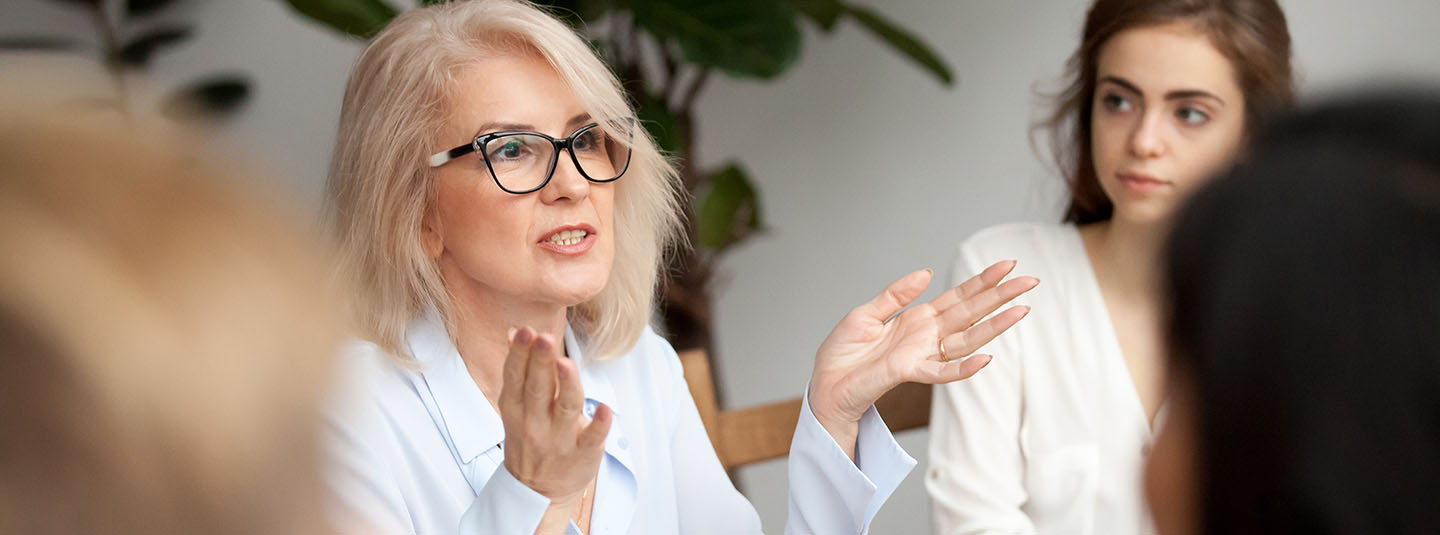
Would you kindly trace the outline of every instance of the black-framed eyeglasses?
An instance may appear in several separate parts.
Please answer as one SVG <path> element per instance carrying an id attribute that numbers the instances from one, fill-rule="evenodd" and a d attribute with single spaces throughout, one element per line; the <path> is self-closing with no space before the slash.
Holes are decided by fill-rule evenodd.
<path id="1" fill-rule="evenodd" d="M 512 194 L 526 194 L 542 189 L 552 178 L 561 150 L 567 150 L 577 169 L 588 181 L 599 183 L 613 182 L 621 177 L 628 168 L 631 155 L 630 144 L 612 129 L 595 122 L 581 127 L 565 138 L 556 139 L 542 133 L 525 131 L 507 131 L 484 134 L 477 137 L 470 143 L 431 155 L 429 162 L 431 167 L 438 167 L 472 152 L 479 153 L 492 177 L 501 189 Z"/>

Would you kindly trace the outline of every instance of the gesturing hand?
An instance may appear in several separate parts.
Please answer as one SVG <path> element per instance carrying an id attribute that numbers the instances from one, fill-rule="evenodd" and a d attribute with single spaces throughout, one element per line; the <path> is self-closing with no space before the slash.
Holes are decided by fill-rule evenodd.
<path id="1" fill-rule="evenodd" d="M 810 407 L 817 419 L 847 452 L 852 452 L 859 417 L 885 393 L 904 382 L 939 384 L 969 378 L 990 361 L 990 355 L 977 355 L 960 361 L 1027 315 L 1029 307 L 1015 306 L 984 321 L 979 321 L 1006 303 L 1035 287 L 1039 280 L 1032 277 L 1019 277 L 1000 284 L 1015 266 L 1013 260 L 995 264 L 929 302 L 899 311 L 923 293 L 933 274 L 928 270 L 913 272 L 892 283 L 874 299 L 846 314 L 818 349 L 809 392 Z"/>
<path id="2" fill-rule="evenodd" d="M 581 413 L 584 399 L 577 368 L 573 362 L 559 355 L 556 343 L 528 328 L 522 328 L 511 333 L 499 404 L 505 434 L 504 459 L 505 468 L 519 481 L 558 505 L 578 505 L 584 490 L 595 476 L 602 458 L 604 442 L 612 422 L 611 410 L 603 404 L 597 408 L 588 424 Z"/>

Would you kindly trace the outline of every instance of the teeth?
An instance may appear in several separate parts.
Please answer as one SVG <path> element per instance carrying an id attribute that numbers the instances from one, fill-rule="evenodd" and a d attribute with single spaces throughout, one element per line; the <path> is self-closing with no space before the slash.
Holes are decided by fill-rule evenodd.
<path id="1" fill-rule="evenodd" d="M 551 243 L 561 245 L 575 245 L 582 241 L 588 234 L 585 230 L 573 229 L 555 233 L 547 240 Z"/>

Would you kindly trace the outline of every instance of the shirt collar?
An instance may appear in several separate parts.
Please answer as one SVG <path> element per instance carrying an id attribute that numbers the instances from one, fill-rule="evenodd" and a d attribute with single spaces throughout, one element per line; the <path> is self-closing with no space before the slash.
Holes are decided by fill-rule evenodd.
<path id="1" fill-rule="evenodd" d="M 422 367 L 421 374 L 434 399 L 439 417 L 460 461 L 468 465 L 478 456 L 504 441 L 504 427 L 500 417 L 471 376 L 437 312 L 432 310 L 415 319 L 407 333 L 407 341 L 412 354 Z M 577 365 L 586 399 L 585 411 L 590 416 L 599 402 L 610 406 L 613 415 L 618 417 L 620 412 L 615 403 L 616 397 L 609 378 L 604 372 L 602 363 L 587 361 L 577 335 L 567 322 L 564 338 L 566 353 Z M 617 444 L 623 436 L 614 425 L 607 440 L 606 450 L 628 467 L 632 466 L 626 449 Z"/>
<path id="2" fill-rule="evenodd" d="M 609 405 L 612 411 L 618 416 L 618 410 L 615 404 L 615 394 L 609 378 L 603 371 L 602 363 L 586 358 L 577 335 L 567 322 L 565 330 L 565 341 L 566 354 L 576 365 L 580 373 L 582 385 L 587 402 L 602 403 Z"/>
<path id="3" fill-rule="evenodd" d="M 440 422 L 454 447 L 456 455 L 461 462 L 468 464 L 481 454 L 501 443 L 505 437 L 502 420 L 472 378 L 447 332 L 438 312 L 431 310 L 414 321 L 407 334 L 408 342 L 412 354 L 422 367 L 421 375 L 434 399 Z"/>

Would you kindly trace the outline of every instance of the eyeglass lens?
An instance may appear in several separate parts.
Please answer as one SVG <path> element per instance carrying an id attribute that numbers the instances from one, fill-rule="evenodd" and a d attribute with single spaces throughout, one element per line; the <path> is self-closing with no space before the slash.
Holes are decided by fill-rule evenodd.
<path id="1" fill-rule="evenodd" d="M 498 183 L 506 190 L 513 192 L 526 192 L 538 189 L 549 179 L 557 163 L 558 155 L 551 139 L 538 135 L 518 133 L 499 136 L 489 139 L 482 148 L 490 169 Z M 616 180 L 629 164 L 630 149 L 601 124 L 579 131 L 570 138 L 570 149 L 580 172 L 590 181 L 605 182 Z"/>

